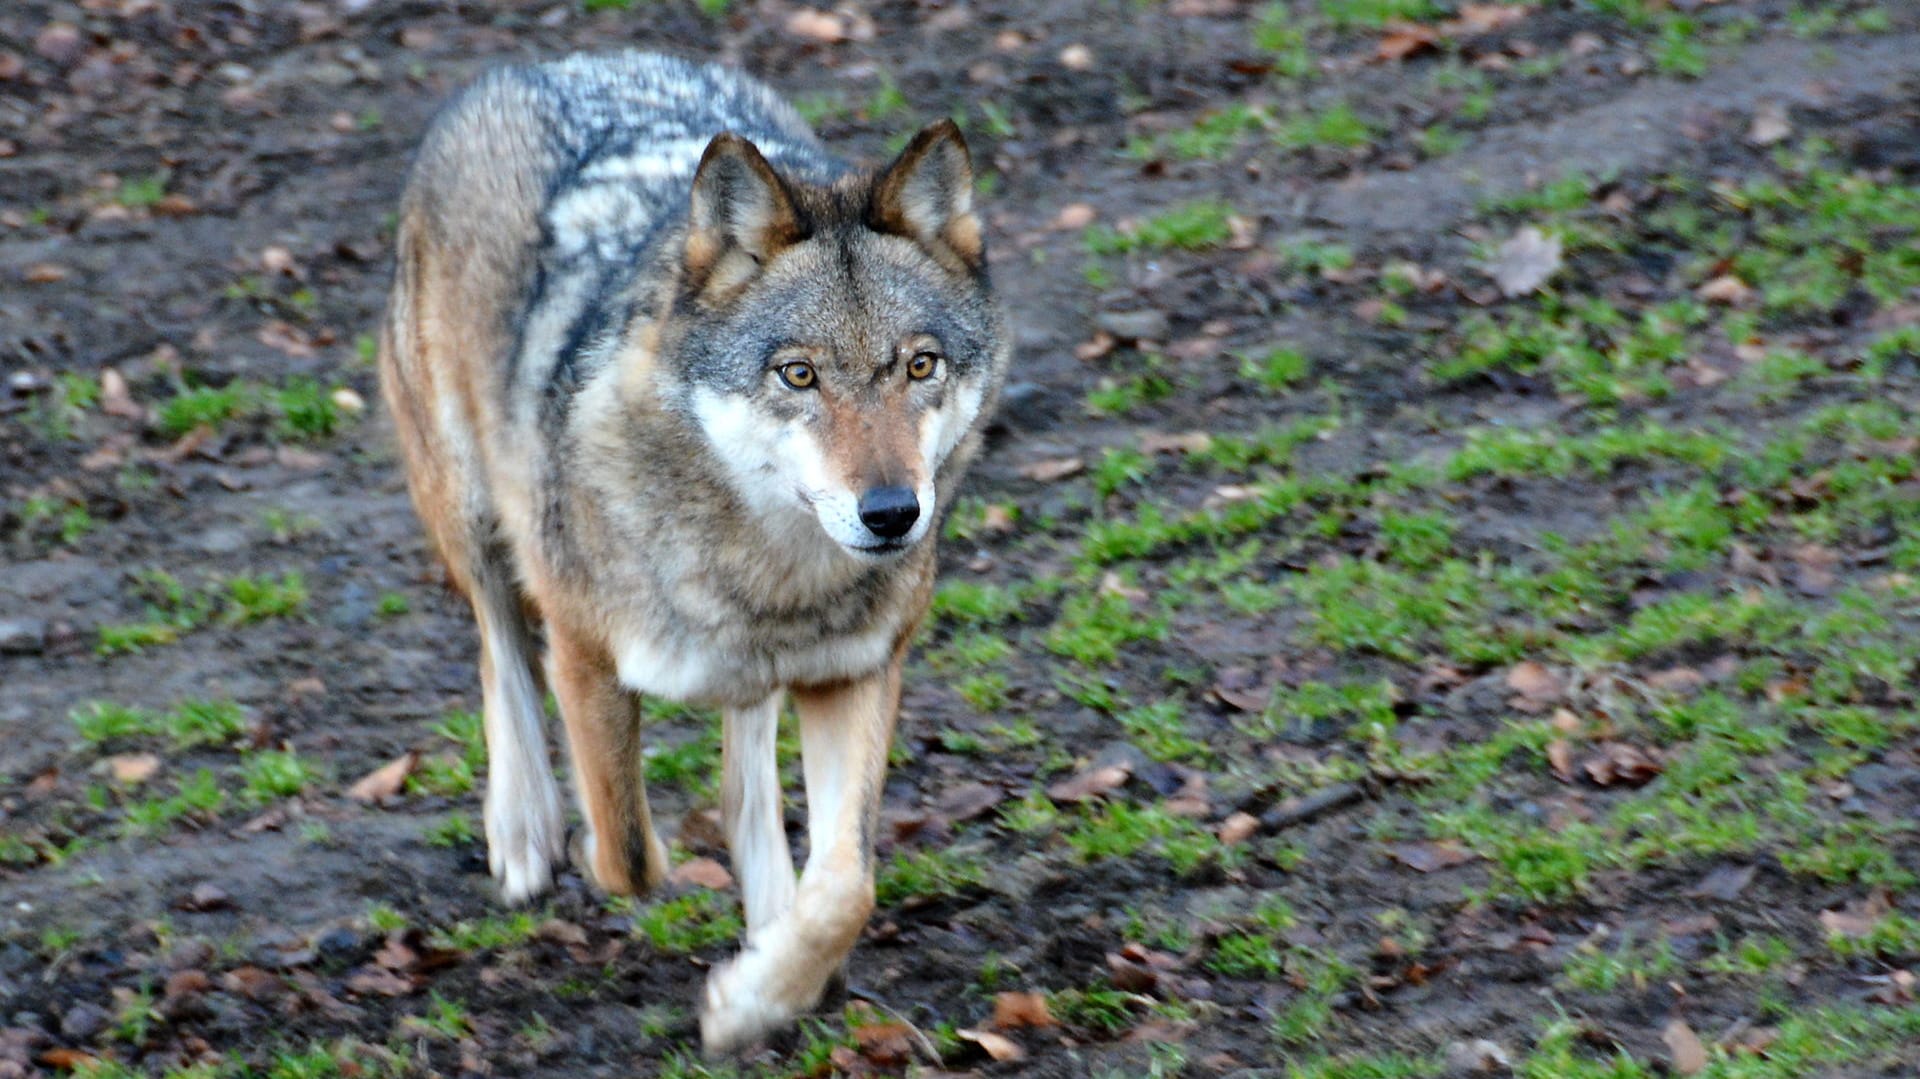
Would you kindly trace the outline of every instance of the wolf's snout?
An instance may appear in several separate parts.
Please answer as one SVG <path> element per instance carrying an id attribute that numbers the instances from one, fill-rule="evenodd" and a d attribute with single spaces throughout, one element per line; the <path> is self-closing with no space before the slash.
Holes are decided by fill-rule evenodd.
<path id="1" fill-rule="evenodd" d="M 861 521 L 874 534 L 885 539 L 897 539 L 907 534 L 913 527 L 919 516 L 920 508 L 915 492 L 911 488 L 897 485 L 872 488 L 863 493 L 858 502 L 858 510 Z"/>

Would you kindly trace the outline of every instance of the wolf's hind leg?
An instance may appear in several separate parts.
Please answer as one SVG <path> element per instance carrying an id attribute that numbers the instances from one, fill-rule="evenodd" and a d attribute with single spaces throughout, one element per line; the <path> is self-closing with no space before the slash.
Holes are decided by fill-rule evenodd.
<path id="1" fill-rule="evenodd" d="M 855 682 L 792 692 L 800 723 L 809 820 L 810 852 L 789 909 L 751 935 L 743 952 L 709 977 L 701 1020 L 703 1043 L 710 1052 L 736 1049 L 813 1006 L 855 942 L 875 904 L 871 843 L 900 689 L 900 656 L 886 670 Z"/>
<path id="2" fill-rule="evenodd" d="M 740 881 L 749 940 L 790 908 L 796 888 L 795 870 L 783 823 L 783 804 L 775 746 L 782 693 L 776 693 L 758 705 L 740 709 L 726 709 L 723 714 L 722 816 L 734 867 Z"/>
<path id="3" fill-rule="evenodd" d="M 640 697 L 619 684 L 613 660 L 604 649 L 549 621 L 549 680 L 559 703 L 566 730 L 576 789 L 590 833 L 583 844 L 587 866 L 599 887 L 611 894 L 636 895 L 658 886 L 666 878 L 667 852 L 654 830 L 644 780 L 641 734 Z"/>
<path id="4" fill-rule="evenodd" d="M 534 681 L 534 649 L 526 621 L 503 571 L 483 566 L 476 575 L 470 594 L 482 640 L 481 658 L 484 728 L 488 757 L 485 803 L 485 827 L 491 871 L 508 903 L 521 903 L 547 890 L 564 845 L 564 825 L 558 788 L 548 757 L 540 697 Z"/>

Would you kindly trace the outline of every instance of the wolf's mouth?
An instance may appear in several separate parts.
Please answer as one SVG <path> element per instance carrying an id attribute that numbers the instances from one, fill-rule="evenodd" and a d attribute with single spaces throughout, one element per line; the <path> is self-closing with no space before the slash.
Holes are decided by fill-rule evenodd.
<path id="1" fill-rule="evenodd" d="M 900 552 L 913 545 L 905 540 L 886 540 L 878 543 L 866 545 L 846 545 L 848 549 L 868 556 L 880 556 Z"/>

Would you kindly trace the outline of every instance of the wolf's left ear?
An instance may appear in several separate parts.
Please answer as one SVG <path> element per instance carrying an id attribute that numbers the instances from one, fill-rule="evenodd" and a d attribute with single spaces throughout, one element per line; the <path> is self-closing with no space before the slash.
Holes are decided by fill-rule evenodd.
<path id="1" fill-rule="evenodd" d="M 872 229 L 913 239 L 942 261 L 956 260 L 967 272 L 978 272 L 984 263 L 984 247 L 980 221 L 973 209 L 973 171 L 969 153 L 956 123 L 944 118 L 922 129 L 875 183 L 867 222 Z"/>
<path id="2" fill-rule="evenodd" d="M 749 140 L 725 131 L 712 139 L 701 159 L 691 186 L 687 234 L 683 258 L 683 287 L 708 294 L 728 290 L 753 278 L 764 264 L 785 249 L 805 238 L 805 228 L 786 187 L 759 151 Z"/>

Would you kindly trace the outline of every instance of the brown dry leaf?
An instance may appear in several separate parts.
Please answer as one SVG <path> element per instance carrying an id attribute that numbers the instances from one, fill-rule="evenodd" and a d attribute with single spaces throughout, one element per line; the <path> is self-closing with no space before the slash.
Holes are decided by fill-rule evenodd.
<path id="1" fill-rule="evenodd" d="M 1706 1051 L 1697 1035 L 1683 1020 L 1676 1018 L 1669 1022 L 1661 1035 L 1672 1056 L 1672 1067 L 1678 1075 L 1693 1075 L 1704 1069 L 1708 1063 Z"/>
<path id="2" fill-rule="evenodd" d="M 1509 689 L 1520 695 L 1524 703 L 1533 706 L 1527 710 L 1538 711 L 1564 697 L 1565 689 L 1562 679 L 1549 668 L 1539 662 L 1528 660 L 1515 665 L 1508 673 L 1506 683 Z"/>
<path id="3" fill-rule="evenodd" d="M 1441 29 L 1450 36 L 1467 36 L 1495 31 L 1524 20 L 1532 11 L 1531 7 L 1496 3 L 1466 3 L 1461 6 L 1455 19 L 1443 24 Z"/>
<path id="4" fill-rule="evenodd" d="M 1829 935 L 1857 938 L 1868 934 L 1891 909 L 1891 902 L 1885 889 L 1876 888 L 1866 899 L 1847 904 L 1843 909 L 1822 911 L 1819 916 L 1820 923 Z"/>
<path id="5" fill-rule="evenodd" d="M 1106 957 L 1109 969 L 1109 979 L 1116 989 L 1133 993 L 1148 993 L 1156 988 L 1160 976 L 1158 972 L 1143 964 L 1118 953 L 1109 953 Z"/>
<path id="6" fill-rule="evenodd" d="M 1271 700 L 1272 690 L 1261 678 L 1259 674 L 1247 668 L 1231 667 L 1220 671 L 1210 692 L 1219 701 L 1241 712 L 1253 713 L 1263 711 Z"/>
<path id="7" fill-rule="evenodd" d="M 1007 991 L 996 994 L 992 1024 L 995 1028 L 1003 1030 L 1026 1027 L 1041 1028 L 1054 1026 L 1056 1021 L 1051 1015 L 1046 996 L 1036 992 Z"/>
<path id="8" fill-rule="evenodd" d="M 814 9 L 803 8 L 793 12 L 786 21 L 785 28 L 788 33 L 822 44 L 834 44 L 847 40 L 850 35 L 847 20 L 838 14 Z"/>
<path id="9" fill-rule="evenodd" d="M 978 782 L 968 782 L 943 791 L 934 804 L 934 809 L 950 821 L 959 822 L 970 820 L 986 812 L 1004 800 L 1006 792 L 1000 787 Z"/>
<path id="10" fill-rule="evenodd" d="M 1089 770 L 1050 785 L 1047 789 L 1048 797 L 1057 802 L 1079 802 L 1103 795 L 1125 784 L 1131 775 L 1131 769 L 1127 765 L 1115 764 Z"/>
<path id="11" fill-rule="evenodd" d="M 907 1024 L 895 1021 L 869 1023 L 855 1027 L 851 1031 L 861 1054 L 872 1064 L 885 1068 L 901 1068 L 911 1060 L 913 1048 L 913 1030 Z"/>
<path id="12" fill-rule="evenodd" d="M 1085 462 L 1077 456 L 1066 458 L 1044 459 L 1020 466 L 1017 471 L 1023 478 L 1044 483 L 1056 482 L 1082 472 L 1085 468 Z"/>
<path id="13" fill-rule="evenodd" d="M 978 1045 L 994 1060 L 999 1062 L 1016 1061 L 1024 1058 L 1026 1052 L 1019 1044 L 1004 1036 L 990 1031 L 967 1029 L 961 1029 L 956 1032 L 961 1039 Z"/>
<path id="14" fill-rule="evenodd" d="M 1554 739 L 1547 746 L 1548 761 L 1555 776 L 1563 782 L 1571 782 L 1574 778 L 1572 752 L 1570 744 L 1566 739 Z"/>
<path id="15" fill-rule="evenodd" d="M 1731 306 L 1742 306 L 1754 297 L 1756 291 L 1740 278 L 1731 274 L 1723 274 L 1709 280 L 1695 289 L 1695 296 L 1703 301 Z"/>
<path id="16" fill-rule="evenodd" d="M 346 987 L 355 994 L 394 997 L 409 995 L 418 989 L 413 979 L 379 966 L 367 966 L 356 971 L 346 979 Z"/>
<path id="17" fill-rule="evenodd" d="M 133 400 L 128 383 L 117 369 L 109 367 L 103 370 L 101 377 L 101 408 L 106 414 L 131 419 L 143 419 L 146 411 Z"/>
<path id="18" fill-rule="evenodd" d="M 1097 211 L 1092 205 L 1084 203 L 1072 203 L 1062 208 L 1051 223 L 1054 229 L 1076 231 L 1091 225 L 1097 218 Z"/>
<path id="19" fill-rule="evenodd" d="M 405 782 L 418 765 L 419 755 L 417 751 L 410 750 L 397 758 L 363 777 L 352 785 L 346 793 L 349 798 L 366 803 L 376 803 L 397 795 L 404 787 Z"/>
<path id="20" fill-rule="evenodd" d="M 27 283 L 38 284 L 56 283 L 65 279 L 70 275 L 66 267 L 52 263 L 43 262 L 29 265 L 23 272 L 22 276 Z"/>
<path id="21" fill-rule="evenodd" d="M 1663 772 L 1663 765 L 1648 752 L 1637 747 L 1623 743 L 1609 742 L 1602 744 L 1596 752 L 1581 762 L 1581 769 L 1594 784 L 1603 787 L 1617 785 L 1632 787 L 1643 786 Z"/>
<path id="22" fill-rule="evenodd" d="M 1256 816 L 1242 811 L 1237 811 L 1226 818 L 1219 826 L 1217 834 L 1220 843 L 1224 846 L 1236 845 L 1249 839 L 1258 831 L 1259 821 Z"/>
<path id="23" fill-rule="evenodd" d="M 1211 436 L 1202 430 L 1180 433 L 1149 432 L 1142 435 L 1140 441 L 1142 451 L 1149 454 L 1170 453 L 1200 454 L 1208 451 L 1212 444 Z"/>
<path id="24" fill-rule="evenodd" d="M 271 245 L 261 250 L 259 260 L 261 267 L 266 273 L 298 279 L 303 275 L 290 250 L 282 245 Z"/>
<path id="25" fill-rule="evenodd" d="M 729 871 L 712 858 L 700 857 L 688 861 L 674 868 L 669 875 L 668 880 L 677 884 L 689 884 L 717 891 L 731 887 L 733 879 Z"/>
<path id="26" fill-rule="evenodd" d="M 1495 258 L 1485 268 L 1507 298 L 1523 296 L 1539 290 L 1562 266 L 1563 244 L 1559 237 L 1548 235 L 1530 224 L 1521 228 L 1498 248 Z"/>
<path id="27" fill-rule="evenodd" d="M 1402 24 L 1395 27 L 1379 41 L 1375 53 L 1375 60 L 1389 62 L 1398 61 L 1435 48 L 1441 36 L 1439 30 L 1432 26 L 1420 24 Z"/>
<path id="28" fill-rule="evenodd" d="M 51 1048 L 39 1054 L 38 1061 L 46 1066 L 67 1071 L 74 1071 L 99 1063 L 100 1058 L 80 1050 L 67 1048 Z"/>
<path id="29" fill-rule="evenodd" d="M 1008 534 L 1015 530 L 1016 522 L 1013 511 L 1005 504 L 999 502 L 988 505 L 982 516 L 980 528 L 984 531 L 993 534 Z"/>
<path id="30" fill-rule="evenodd" d="M 1474 860 L 1478 857 L 1473 851 L 1451 841 L 1436 842 L 1421 842 L 1393 844 L 1388 851 L 1394 859 L 1421 873 L 1430 873 L 1458 866 Z"/>
<path id="31" fill-rule="evenodd" d="M 161 763 L 157 755 L 150 753 L 137 753 L 120 755 L 109 758 L 107 762 L 110 773 L 116 782 L 127 785 L 136 785 L 151 777 L 158 769 Z"/>

